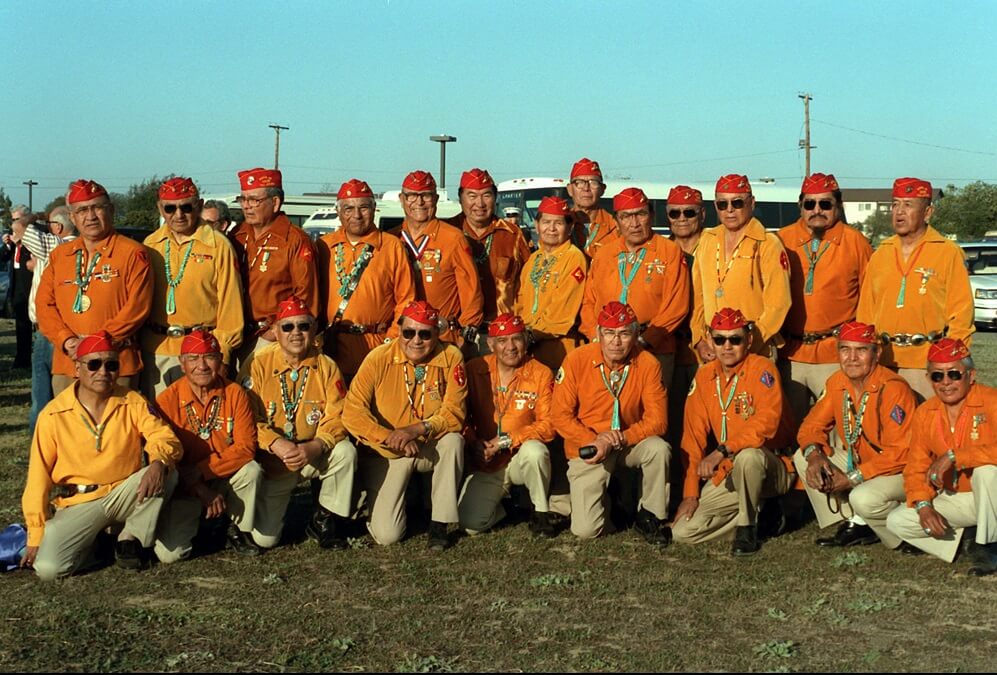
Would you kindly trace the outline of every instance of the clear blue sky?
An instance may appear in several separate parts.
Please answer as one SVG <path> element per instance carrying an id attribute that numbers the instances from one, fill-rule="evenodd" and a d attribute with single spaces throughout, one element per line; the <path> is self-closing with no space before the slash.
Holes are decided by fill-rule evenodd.
<path id="1" fill-rule="evenodd" d="M 668 182 L 710 181 L 729 171 L 797 186 L 804 170 L 799 149 L 804 110 L 798 92 L 812 92 L 813 171 L 832 171 L 846 187 L 886 186 L 896 176 L 915 175 L 940 185 L 997 179 L 997 49 L 994 45 L 997 2 L 889 2 L 870 1 L 798 2 L 502 2 L 379 0 L 344 2 L 64 2 L 9 0 L 0 4 L 0 82 L 5 93 L 0 129 L 0 184 L 16 202 L 28 198 L 22 180 L 36 179 L 35 203 L 42 206 L 78 177 L 90 177 L 117 191 L 154 174 L 190 174 L 206 193 L 236 191 L 236 170 L 273 163 L 273 121 L 291 127 L 281 138 L 281 163 L 287 192 L 314 191 L 356 176 L 381 189 L 396 189 L 406 172 L 420 167 L 438 173 L 439 147 L 427 137 L 445 132 L 459 138 L 447 151 L 448 178 L 452 186 L 462 170 L 481 165 L 499 180 L 524 176 L 564 175 L 581 155 L 598 159 L 609 176 Z M 914 142 L 974 151 L 961 152 L 863 134 L 842 127 Z"/>

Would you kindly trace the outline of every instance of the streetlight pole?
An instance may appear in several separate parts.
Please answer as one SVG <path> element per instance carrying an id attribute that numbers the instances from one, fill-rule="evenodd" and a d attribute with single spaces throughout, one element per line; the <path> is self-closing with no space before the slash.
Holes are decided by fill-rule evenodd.
<path id="1" fill-rule="evenodd" d="M 274 170 L 279 169 L 279 152 L 280 134 L 281 130 L 289 130 L 289 127 L 279 125 L 274 123 L 267 126 L 275 130 L 276 137 L 275 140 L 275 155 Z"/>
<path id="2" fill-rule="evenodd" d="M 28 187 L 29 193 L 29 203 L 28 207 L 30 212 L 33 212 L 33 186 L 38 185 L 38 183 L 32 179 L 22 183 Z"/>
<path id="3" fill-rule="evenodd" d="M 450 142 L 457 142 L 457 137 L 446 135 L 437 135 L 429 137 L 431 141 L 440 143 L 440 189 L 445 189 L 446 144 Z"/>
<path id="4" fill-rule="evenodd" d="M 802 93 L 797 96 L 804 101 L 805 125 L 805 138 L 799 141 L 799 147 L 805 150 L 805 177 L 810 177 L 811 159 L 811 150 L 816 147 L 811 145 L 810 122 L 810 102 L 814 99 L 810 93 Z"/>

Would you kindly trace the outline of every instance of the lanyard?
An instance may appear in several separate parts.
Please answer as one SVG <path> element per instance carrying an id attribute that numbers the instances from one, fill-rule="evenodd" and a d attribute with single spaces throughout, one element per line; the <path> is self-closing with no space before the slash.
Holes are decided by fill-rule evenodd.
<path id="1" fill-rule="evenodd" d="M 84 307 L 84 293 L 89 287 L 96 266 L 101 256 L 100 252 L 95 252 L 86 271 L 85 276 L 81 274 L 84 249 L 81 249 L 76 252 L 76 277 L 74 282 L 77 287 L 77 294 L 72 309 L 73 313 L 83 313 L 89 305 L 89 301 Z"/>
<path id="2" fill-rule="evenodd" d="M 421 260 L 423 253 L 429 244 L 430 238 L 426 233 L 420 238 L 420 242 L 417 246 L 407 231 L 403 228 L 401 232 L 401 237 L 406 246 L 409 250 L 414 260 L 416 269 L 421 269 Z"/>
<path id="3" fill-rule="evenodd" d="M 534 295 L 531 313 L 534 315 L 538 312 L 541 290 L 540 286 L 542 281 L 545 289 L 550 275 L 550 271 L 559 258 L 553 254 L 546 256 L 540 251 L 535 256 L 533 265 L 529 275 L 529 279 L 534 291 Z"/>
<path id="4" fill-rule="evenodd" d="M 733 265 L 740 247 L 746 237 L 742 237 L 733 250 L 727 263 L 726 268 L 721 276 L 721 246 L 725 246 L 725 240 L 726 234 L 720 236 L 717 241 L 716 256 L 717 288 L 715 294 L 718 298 L 724 296 L 723 284 Z"/>
<path id="5" fill-rule="evenodd" d="M 905 304 L 905 300 L 907 283 L 907 277 L 913 268 L 920 254 L 924 248 L 924 243 L 922 242 L 912 256 L 906 270 L 902 267 L 900 259 L 900 249 L 899 244 L 895 249 L 895 259 L 898 270 L 902 276 L 900 288 L 896 302 L 896 308 L 903 308 Z"/>
<path id="6" fill-rule="evenodd" d="M 511 381 L 508 386 L 502 386 L 496 382 L 494 386 L 493 402 L 495 407 L 496 420 L 497 426 L 497 435 L 502 435 L 502 420 L 513 397 L 509 393 L 514 391 L 518 381 L 518 371 Z M 494 378 L 498 378 L 497 368 Z"/>
<path id="7" fill-rule="evenodd" d="M 215 396 L 209 406 L 205 406 L 205 415 L 202 419 L 194 411 L 193 402 L 188 402 L 185 407 L 188 424 L 193 431 L 203 440 L 208 440 L 215 427 L 218 413 L 222 402 L 223 396 Z"/>
<path id="8" fill-rule="evenodd" d="M 477 266 L 482 266 L 488 263 L 495 233 L 494 231 L 486 237 L 483 247 L 483 251 L 479 254 L 474 256 L 474 260 Z M 478 240 L 466 233 L 464 233 L 469 242 L 475 243 L 480 243 L 480 240 Z"/>
<path id="9" fill-rule="evenodd" d="M 290 440 L 294 438 L 296 426 L 295 423 L 295 418 L 304 394 L 308 379 L 310 370 L 309 366 L 302 366 L 303 373 L 302 380 L 300 387 L 295 391 L 293 400 L 289 392 L 285 373 L 281 373 L 280 378 L 282 404 L 285 414 L 285 422 L 284 429 L 285 437 Z M 296 379 L 292 374 L 292 382 Z"/>
<path id="10" fill-rule="evenodd" d="M 105 428 L 105 423 L 98 423 L 95 428 L 91 423 L 86 413 L 81 413 L 80 415 L 81 419 L 89 432 L 94 436 L 95 442 L 95 450 L 99 453 L 102 449 L 102 435 Z"/>
<path id="11" fill-rule="evenodd" d="M 587 253 L 589 248 L 594 242 L 598 234 L 601 225 L 597 222 L 591 223 L 590 221 L 590 226 L 588 235 L 585 242 L 583 250 Z"/>
<path id="12" fill-rule="evenodd" d="M 247 274 L 256 264 L 257 260 L 262 252 L 264 251 L 268 242 L 272 235 L 272 231 L 268 231 L 262 243 L 258 246 L 256 246 L 255 237 L 253 240 L 253 245 L 257 247 L 251 263 L 247 267 Z M 266 271 L 266 264 L 269 259 L 269 252 L 267 252 L 260 266 L 260 271 Z"/>
<path id="13" fill-rule="evenodd" d="M 168 287 L 166 302 L 166 313 L 169 315 L 175 314 L 176 310 L 175 294 L 175 290 L 181 281 L 189 261 L 194 243 L 193 239 L 188 243 L 187 248 L 183 255 L 178 273 L 176 277 L 172 277 L 171 258 L 171 249 L 169 237 L 167 238 L 165 246 L 165 270 Z"/>
<path id="14" fill-rule="evenodd" d="M 621 284 L 621 290 L 619 302 L 623 304 L 627 304 L 628 300 L 629 289 L 646 255 L 647 249 L 642 247 L 636 254 L 632 253 L 622 252 L 618 254 L 618 271 Z M 626 266 L 629 260 L 633 260 L 633 266 L 629 273 L 625 273 Z"/>
<path id="15" fill-rule="evenodd" d="M 848 452 L 847 459 L 847 473 L 856 469 L 855 464 L 854 450 L 861 435 L 865 411 L 870 394 L 869 392 L 864 392 L 860 399 L 859 408 L 855 411 L 849 391 L 845 391 L 843 400 L 842 413 L 842 431 Z M 850 415 L 854 413 L 854 424 Z"/>
<path id="16" fill-rule="evenodd" d="M 721 421 L 721 428 L 719 442 L 721 445 L 726 444 L 728 437 L 727 412 L 734 398 L 739 378 L 739 374 L 734 376 L 730 386 L 730 393 L 724 401 L 720 382 L 721 376 L 718 374 L 716 381 L 716 386 L 718 401 L 720 405 L 722 418 Z"/>
<path id="17" fill-rule="evenodd" d="M 414 383 L 410 380 L 409 373 L 409 365 L 407 362 L 403 364 L 403 371 L 406 387 L 406 394 L 410 408 L 414 416 L 418 419 L 422 419 L 425 408 L 424 405 L 426 389 L 425 378 L 426 380 L 426 368 L 423 364 L 414 366 Z M 416 405 L 413 396 L 415 387 L 421 385 L 421 392 L 418 407 Z"/>
<path id="18" fill-rule="evenodd" d="M 819 239 L 814 239 L 804 244 L 804 248 L 809 263 L 805 285 L 805 295 L 813 295 L 815 270 L 817 263 L 830 247 L 830 242 L 825 242 L 824 247 L 818 251 L 821 243 Z"/>
<path id="19" fill-rule="evenodd" d="M 611 372 L 609 378 L 606 376 L 604 364 L 600 364 L 599 369 L 604 385 L 614 399 L 612 422 L 611 430 L 620 430 L 622 425 L 621 422 L 621 406 L 619 396 L 625 384 L 629 374 L 630 364 L 626 365 L 623 370 L 622 374 L 615 371 Z"/>

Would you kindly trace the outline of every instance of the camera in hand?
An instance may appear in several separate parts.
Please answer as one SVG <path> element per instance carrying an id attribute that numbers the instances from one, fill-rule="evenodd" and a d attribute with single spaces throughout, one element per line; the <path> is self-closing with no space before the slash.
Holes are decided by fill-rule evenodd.
<path id="1" fill-rule="evenodd" d="M 597 450 L 594 445 L 586 445 L 579 448 L 579 457 L 584 460 L 590 459 L 596 456 Z"/>

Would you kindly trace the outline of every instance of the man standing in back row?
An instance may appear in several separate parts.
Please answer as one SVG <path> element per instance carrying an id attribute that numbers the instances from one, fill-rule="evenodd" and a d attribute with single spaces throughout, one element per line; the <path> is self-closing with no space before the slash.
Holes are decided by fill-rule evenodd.
<path id="1" fill-rule="evenodd" d="M 574 232 L 572 238 L 575 244 L 591 260 L 602 247 L 615 241 L 618 234 L 617 224 L 612 214 L 598 206 L 606 189 L 599 163 L 583 157 L 573 165 L 567 190 L 572 202 L 573 212 Z"/>

